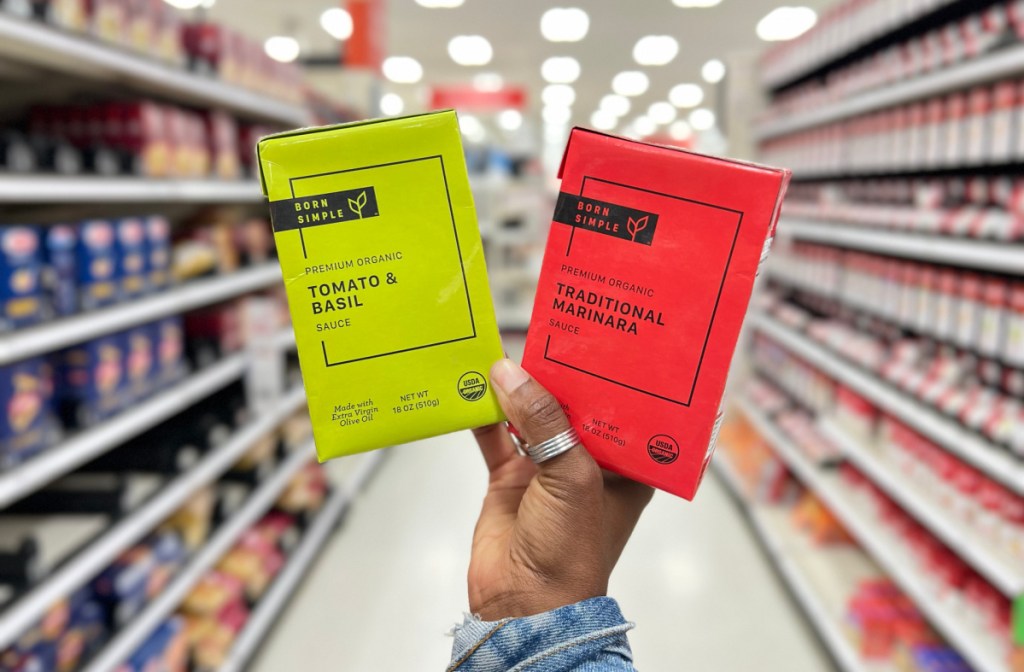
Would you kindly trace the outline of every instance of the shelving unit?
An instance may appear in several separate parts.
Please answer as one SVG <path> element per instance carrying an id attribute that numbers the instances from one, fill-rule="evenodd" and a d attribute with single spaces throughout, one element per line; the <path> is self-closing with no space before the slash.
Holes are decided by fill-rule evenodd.
<path id="1" fill-rule="evenodd" d="M 127 204 L 177 203 L 196 204 L 220 203 L 247 204 L 263 202 L 263 195 L 259 183 L 254 180 L 229 181 L 212 179 L 204 180 L 168 180 L 128 177 L 33 175 L 7 174 L 0 177 L 0 204 L 101 204 L 113 202 Z M 4 19 L 0 13 L 0 25 Z"/>
<path id="2" fill-rule="evenodd" d="M 971 664 L 979 672 L 1008 672 L 1008 666 L 997 644 L 976 627 L 959 615 L 956 605 L 945 601 L 935 588 L 928 584 L 912 559 L 901 550 L 900 544 L 860 505 L 849 496 L 837 476 L 816 468 L 768 418 L 749 402 L 740 402 L 739 407 L 758 431 L 770 444 L 799 480 L 822 500 L 860 544 L 913 601 L 931 623 Z"/>
<path id="3" fill-rule="evenodd" d="M 237 113 L 250 118 L 297 126 L 309 124 L 311 117 L 304 108 L 276 100 L 245 89 L 173 67 L 117 47 L 104 44 L 87 36 L 64 32 L 45 25 L 0 12 L 0 59 L 96 81 L 112 82 L 127 86 L 137 92 L 167 97 L 179 102 L 217 108 Z"/>

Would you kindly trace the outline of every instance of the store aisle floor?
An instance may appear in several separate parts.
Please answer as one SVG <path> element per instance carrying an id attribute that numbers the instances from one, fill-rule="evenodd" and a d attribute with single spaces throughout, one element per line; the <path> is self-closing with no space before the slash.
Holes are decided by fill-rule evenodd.
<path id="1" fill-rule="evenodd" d="M 444 670 L 452 640 L 444 635 L 466 607 L 465 580 L 472 532 L 487 477 L 470 432 L 464 432 L 395 449 L 369 485 L 270 636 L 254 664 L 254 672 L 411 672 Z M 823 672 L 831 666 L 769 567 L 727 494 L 711 475 L 693 505 L 660 493 L 644 516 L 614 576 L 610 593 L 621 602 L 625 614 L 639 625 L 630 635 L 638 667 L 645 672 Z"/>

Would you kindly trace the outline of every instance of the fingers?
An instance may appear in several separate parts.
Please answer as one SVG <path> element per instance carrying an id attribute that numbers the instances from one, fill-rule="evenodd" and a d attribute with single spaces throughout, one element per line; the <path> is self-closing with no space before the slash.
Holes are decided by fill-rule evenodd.
<path id="1" fill-rule="evenodd" d="M 504 424 L 502 423 L 474 429 L 473 433 L 483 456 L 489 472 L 493 473 L 510 460 L 518 457 L 511 439 Z"/>

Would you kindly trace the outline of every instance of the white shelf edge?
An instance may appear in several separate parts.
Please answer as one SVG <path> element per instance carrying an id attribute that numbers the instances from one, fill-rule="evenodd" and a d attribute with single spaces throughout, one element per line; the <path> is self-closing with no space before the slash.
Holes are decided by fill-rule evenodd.
<path id="1" fill-rule="evenodd" d="M 94 338 L 216 303 L 251 292 L 271 287 L 282 281 L 279 264 L 275 261 L 222 276 L 188 282 L 153 295 L 80 315 L 59 319 L 36 326 L 0 335 L 0 365 L 50 352 Z"/>
<path id="2" fill-rule="evenodd" d="M 189 72 L 83 35 L 63 31 L 40 22 L 18 18 L 8 13 L 0 12 L 0 53 L 6 58 L 22 63 L 98 81 L 116 81 L 141 92 L 157 94 L 186 104 L 203 104 L 221 108 L 253 118 L 300 126 L 309 123 L 310 117 L 302 107 L 275 99 L 250 90 Z"/>
<path id="3" fill-rule="evenodd" d="M 182 382 L 150 399 L 128 409 L 111 419 L 75 435 L 22 464 L 0 474 L 0 509 L 4 508 L 91 460 L 164 421 L 242 376 L 249 363 L 245 355 L 235 354 L 189 377 Z"/>
<path id="4" fill-rule="evenodd" d="M 987 82 L 1014 76 L 1024 72 L 1024 46 L 1014 46 L 977 59 L 906 81 L 855 96 L 842 102 L 830 104 L 813 111 L 792 116 L 787 119 L 762 126 L 755 135 L 758 141 L 763 141 L 875 111 L 949 92 L 965 89 Z"/>
<path id="5" fill-rule="evenodd" d="M 821 429 L 861 471 L 867 474 L 877 485 L 943 542 L 1008 596 L 1012 598 L 1024 594 L 1024 575 L 1010 563 L 992 552 L 982 540 L 973 538 L 973 533 L 964 526 L 950 521 L 948 514 L 907 486 L 883 461 L 833 421 L 829 419 L 823 419 L 818 422 Z"/>
<path id="6" fill-rule="evenodd" d="M 243 630 L 235 641 L 227 658 L 218 672 L 239 672 L 244 669 L 285 607 L 328 540 L 340 518 L 386 455 L 378 451 L 366 458 L 356 471 L 328 501 L 281 572 L 265 595 L 261 598 Z"/>
<path id="7" fill-rule="evenodd" d="M 781 578 L 803 609 L 808 619 L 835 660 L 844 672 L 867 672 L 877 670 L 877 666 L 868 666 L 860 657 L 838 623 L 834 619 L 818 596 L 812 584 L 806 577 L 781 540 L 776 537 L 755 504 L 751 503 L 743 492 L 742 485 L 729 459 L 722 455 L 717 455 L 713 463 L 717 472 L 740 503 L 750 521 L 755 532 L 767 554 L 775 565 Z"/>
<path id="8" fill-rule="evenodd" d="M 157 179 L 137 177 L 118 177 L 4 174 L 0 176 L 0 204 L 19 204 L 153 203 L 261 203 L 264 199 L 259 182 L 252 180 L 180 179 Z"/>
<path id="9" fill-rule="evenodd" d="M 299 470 L 314 459 L 313 444 L 309 442 L 291 453 L 273 475 L 249 496 L 242 509 L 216 530 L 213 535 L 174 577 L 169 585 L 107 643 L 97 656 L 90 661 L 84 672 L 100 672 L 116 670 L 181 603 L 196 583 L 227 553 L 240 537 L 268 511 L 291 479 Z"/>
<path id="10" fill-rule="evenodd" d="M 1020 276 L 1024 275 L 1024 246 L 998 242 L 900 232 L 881 231 L 865 227 L 784 218 L 779 230 L 781 235 L 802 240 L 864 251 L 999 272 Z"/>
<path id="11" fill-rule="evenodd" d="M 761 314 L 754 314 L 751 319 L 751 325 L 826 373 L 843 382 L 871 401 L 916 430 L 1016 492 L 1024 494 L 1024 468 L 1000 449 L 968 431 L 952 420 L 914 400 L 853 364 L 843 361 L 841 357 L 806 337 Z"/>
<path id="12" fill-rule="evenodd" d="M 878 533 L 879 527 L 868 520 L 835 488 L 836 484 L 827 482 L 822 475 L 761 412 L 744 399 L 738 405 L 760 434 L 775 447 L 777 453 L 804 484 L 814 492 L 843 523 L 864 548 L 897 584 L 936 628 L 978 672 L 1008 672 L 1008 667 L 990 645 L 976 641 L 970 626 L 957 616 L 950 606 L 941 604 L 940 597 L 924 583 L 919 570 Z"/>
<path id="13" fill-rule="evenodd" d="M 273 411 L 259 416 L 224 444 L 214 449 L 195 466 L 166 485 L 159 493 L 128 516 L 114 525 L 0 614 L 0 649 L 6 648 L 31 627 L 58 601 L 95 577 L 126 549 L 141 539 L 182 506 L 195 491 L 215 481 L 242 457 L 249 448 L 305 403 L 304 391 L 298 389 L 290 392 L 275 406 Z"/>

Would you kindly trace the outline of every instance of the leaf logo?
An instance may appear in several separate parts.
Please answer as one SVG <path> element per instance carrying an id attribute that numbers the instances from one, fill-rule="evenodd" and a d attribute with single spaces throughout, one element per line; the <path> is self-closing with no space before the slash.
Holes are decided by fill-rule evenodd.
<path id="1" fill-rule="evenodd" d="M 627 229 L 632 238 L 632 242 L 636 242 L 637 235 L 642 231 L 647 228 L 649 221 L 649 215 L 636 220 L 631 217 L 628 218 L 628 222 Z"/>
<path id="2" fill-rule="evenodd" d="M 348 199 L 348 205 L 358 216 L 361 220 L 363 217 L 362 211 L 366 204 L 368 199 L 366 191 L 361 192 L 357 198 L 353 199 Z"/>

